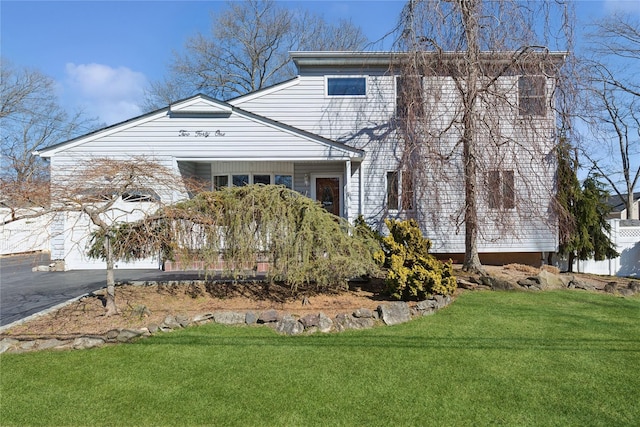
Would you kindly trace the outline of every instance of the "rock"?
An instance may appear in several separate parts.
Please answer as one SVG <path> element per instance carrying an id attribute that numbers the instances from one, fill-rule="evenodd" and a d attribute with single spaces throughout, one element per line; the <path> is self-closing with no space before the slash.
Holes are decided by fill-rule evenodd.
<path id="1" fill-rule="evenodd" d="M 48 272 L 50 271 L 50 267 L 47 265 L 39 265 L 32 268 L 32 272 Z"/>
<path id="2" fill-rule="evenodd" d="M 451 303 L 451 297 L 447 295 L 447 296 L 440 295 L 436 295 L 433 297 L 433 301 L 434 299 L 436 303 L 436 309 L 444 308 L 445 307 Z"/>
<path id="3" fill-rule="evenodd" d="M 122 330 L 121 330 L 116 339 L 119 342 L 128 342 L 142 335 L 142 332 L 136 330 L 128 329 L 124 329 Z"/>
<path id="4" fill-rule="evenodd" d="M 248 311 L 245 315 L 245 323 L 249 325 L 253 325 L 257 324 L 258 318 L 257 314 L 256 313 L 252 311 Z"/>
<path id="5" fill-rule="evenodd" d="M 192 319 L 192 323 L 197 324 L 202 324 L 210 322 L 214 317 L 214 314 L 209 312 L 210 313 L 205 313 L 197 315 L 195 315 Z"/>
<path id="6" fill-rule="evenodd" d="M 178 329 L 182 328 L 181 324 L 177 321 L 175 317 L 169 315 L 167 316 L 166 316 L 163 322 L 160 326 L 161 329 L 164 330 Z"/>
<path id="7" fill-rule="evenodd" d="M 318 326 L 320 319 L 319 314 L 309 314 L 298 320 L 301 322 L 305 329 Z"/>
<path id="8" fill-rule="evenodd" d="M 610 293 L 616 293 L 617 289 L 617 283 L 615 282 L 609 282 L 605 285 L 604 290 L 605 292 Z"/>
<path id="9" fill-rule="evenodd" d="M 182 315 L 177 315 L 175 318 L 176 322 L 178 322 L 183 329 L 191 324 L 191 321 L 188 316 L 181 314 Z"/>
<path id="10" fill-rule="evenodd" d="M 63 341 L 53 338 L 54 339 L 50 339 L 38 340 L 37 345 L 37 349 L 40 350 L 45 350 L 59 347 L 67 343 L 65 342 L 67 341 Z"/>
<path id="11" fill-rule="evenodd" d="M 21 342 L 17 340 L 12 338 L 3 338 L 0 342 L 0 354 L 1 354 L 8 351 L 13 348 L 14 348 Z"/>
<path id="12" fill-rule="evenodd" d="M 457 286 L 460 288 L 464 289 L 473 290 L 477 289 L 477 283 L 472 282 L 466 280 L 462 278 L 457 278 Z"/>
<path id="13" fill-rule="evenodd" d="M 279 321 L 278 321 L 274 329 L 279 333 L 287 335 L 296 335 L 301 334 L 304 330 L 304 326 L 294 317 L 290 315 L 286 315 Z"/>
<path id="14" fill-rule="evenodd" d="M 633 292 L 634 293 L 639 293 L 640 291 L 640 282 L 633 281 L 629 282 L 629 283 L 627 288 Z"/>
<path id="15" fill-rule="evenodd" d="M 150 334 L 154 334 L 158 332 L 160 328 L 157 324 L 153 323 L 147 326 L 147 328 Z"/>
<path id="16" fill-rule="evenodd" d="M 623 288 L 618 291 L 620 294 L 621 295 L 625 297 L 630 297 L 634 295 L 635 294 L 634 291 L 628 288 Z"/>
<path id="17" fill-rule="evenodd" d="M 430 300 L 425 300 L 421 301 L 416 304 L 416 308 L 418 311 L 431 310 L 437 308 L 437 302 L 432 299 L 428 299 Z"/>
<path id="18" fill-rule="evenodd" d="M 354 317 L 359 318 L 374 318 L 374 311 L 370 309 L 366 308 L 360 308 L 356 310 L 355 310 L 353 314 Z"/>
<path id="19" fill-rule="evenodd" d="M 113 341 L 117 340 L 118 335 L 120 334 L 120 330 L 118 329 L 111 329 L 113 330 L 109 330 L 104 336 L 104 338 L 108 341 Z"/>
<path id="20" fill-rule="evenodd" d="M 271 309 L 261 313 L 258 318 L 258 323 L 269 323 L 278 321 L 278 314 L 276 310 Z"/>
<path id="21" fill-rule="evenodd" d="M 580 281 L 580 280 L 575 279 L 570 282 L 569 288 L 570 287 L 572 287 L 576 289 L 589 290 L 595 290 L 596 288 L 595 286 L 589 283 Z"/>
<path id="22" fill-rule="evenodd" d="M 217 323 L 227 325 L 236 325 L 245 323 L 246 314 L 237 312 L 229 311 L 224 311 L 222 312 L 218 312 L 214 313 L 214 321 Z"/>
<path id="23" fill-rule="evenodd" d="M 393 325 L 406 322 L 411 319 L 410 310 L 408 304 L 405 302 L 397 301 L 399 302 L 390 302 L 382 304 L 378 307 L 378 311 L 380 315 L 380 319 L 387 325 Z"/>
<path id="24" fill-rule="evenodd" d="M 544 290 L 549 289 L 561 289 L 566 287 L 566 284 L 558 274 L 555 274 L 547 270 L 541 270 L 537 277 L 539 281 L 540 285 L 540 289 Z"/>
<path id="25" fill-rule="evenodd" d="M 334 325 L 332 320 L 327 316 L 323 313 L 321 311 L 318 315 L 318 324 L 317 326 L 320 332 L 327 333 L 331 331 L 333 329 Z"/>
<path id="26" fill-rule="evenodd" d="M 525 278 L 527 279 L 522 279 L 517 281 L 518 285 L 522 286 L 523 288 L 540 290 L 541 286 L 539 280 L 535 280 L 535 278 Z"/>
<path id="27" fill-rule="evenodd" d="M 104 345 L 105 341 L 103 339 L 94 337 L 79 337 L 74 340 L 72 346 L 75 349 L 87 349 L 96 347 Z"/>
<path id="28" fill-rule="evenodd" d="M 515 289 L 515 285 L 510 281 L 491 276 L 483 275 L 485 276 L 481 276 L 481 280 L 483 285 L 489 286 L 492 290 L 511 290 Z"/>

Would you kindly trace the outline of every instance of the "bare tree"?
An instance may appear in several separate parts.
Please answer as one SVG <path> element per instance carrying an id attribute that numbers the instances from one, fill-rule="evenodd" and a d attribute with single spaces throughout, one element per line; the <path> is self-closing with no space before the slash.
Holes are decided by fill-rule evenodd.
<path id="1" fill-rule="evenodd" d="M 102 248 L 93 247 L 90 256 L 103 259 L 106 263 L 106 315 L 113 315 L 118 313 L 115 297 L 114 267 L 117 260 L 130 258 L 130 252 L 126 245 L 138 245 L 135 241 L 114 235 L 113 230 L 119 229 L 121 224 L 140 219 L 177 200 L 187 198 L 189 191 L 197 190 L 197 184 L 181 176 L 171 168 L 151 159 L 140 157 L 135 157 L 124 160 L 109 158 L 78 159 L 73 162 L 76 166 L 66 169 L 63 175 L 51 177 L 50 192 L 51 203 L 25 206 L 17 214 L 5 219 L 0 226 L 10 222 L 49 215 L 53 229 L 59 230 L 65 240 L 65 245 L 77 246 L 85 250 L 91 246 L 91 239 L 97 239 Z M 16 196 L 25 199 L 40 195 L 37 184 L 33 183 L 13 190 L 21 192 Z M 154 254 L 137 253 L 136 258 L 143 258 Z"/>
<path id="2" fill-rule="evenodd" d="M 67 140 L 81 132 L 86 132 L 95 126 L 95 122 L 84 118 L 80 112 L 70 115 L 59 105 L 55 89 L 55 83 L 52 79 L 36 70 L 17 67 L 3 59 L 0 64 L 0 124 L 2 128 L 1 157 L 1 179 L 5 188 L 34 181 L 46 186 L 48 167 L 42 160 L 32 154 L 37 149 Z M 11 194 L 3 193 L 2 202 L 7 204 Z"/>
<path id="3" fill-rule="evenodd" d="M 567 4 L 544 2 L 461 0 L 410 0 L 403 10 L 398 40 L 399 96 L 404 98 L 397 113 L 398 127 L 404 146 L 400 167 L 412 171 L 416 181 L 416 195 L 429 209 L 416 210 L 425 229 L 432 230 L 448 219 L 464 224 L 465 250 L 464 269 L 481 270 L 478 248 L 479 234 L 486 240 L 496 240 L 508 234 L 517 239 L 516 219 L 536 217 L 550 228 L 555 227 L 555 219 L 550 217 L 548 206 L 552 201 L 554 166 L 552 151 L 555 143 L 556 93 L 566 55 L 550 52 L 559 48 L 569 49 L 571 40 L 571 11 Z"/>
<path id="4" fill-rule="evenodd" d="M 175 53 L 167 78 L 153 83 L 147 92 L 144 108 L 151 110 L 198 93 L 202 93 L 220 99 L 227 99 L 263 88 L 295 76 L 295 69 L 288 56 L 288 52 L 294 50 L 355 50 L 363 48 L 367 40 L 360 29 L 347 20 L 329 24 L 319 16 L 306 12 L 298 12 L 284 7 L 272 0 L 251 0 L 240 2 L 229 2 L 226 9 L 218 16 L 212 15 L 211 34 L 196 34 L 185 43 L 185 53 Z"/>
<path id="5" fill-rule="evenodd" d="M 595 31 L 588 37 L 593 51 L 597 56 L 587 60 L 584 70 L 586 89 L 585 118 L 589 126 L 589 138 L 592 144 L 585 145 L 584 154 L 593 168 L 604 178 L 614 192 L 624 202 L 629 220 L 636 214 L 633 209 L 634 191 L 640 179 L 640 86 L 637 79 L 637 70 L 640 65 L 640 22 L 626 16 L 614 15 L 594 24 Z"/>

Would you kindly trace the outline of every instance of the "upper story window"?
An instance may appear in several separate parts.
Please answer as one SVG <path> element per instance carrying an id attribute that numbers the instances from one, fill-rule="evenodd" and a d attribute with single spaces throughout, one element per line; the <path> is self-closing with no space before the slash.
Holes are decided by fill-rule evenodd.
<path id="1" fill-rule="evenodd" d="M 327 96 L 366 96 L 366 77 L 327 77 Z"/>
<path id="2" fill-rule="evenodd" d="M 546 115 L 546 80 L 544 76 L 520 76 L 518 82 L 518 97 L 519 116 L 542 116 Z"/>

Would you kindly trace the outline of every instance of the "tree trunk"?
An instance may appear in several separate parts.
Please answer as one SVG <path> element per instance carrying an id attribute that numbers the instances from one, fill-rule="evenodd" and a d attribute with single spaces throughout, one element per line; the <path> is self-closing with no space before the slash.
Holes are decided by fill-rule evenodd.
<path id="1" fill-rule="evenodd" d="M 119 314 L 115 299 L 115 290 L 114 267 L 112 248 L 110 242 L 110 237 L 108 233 L 105 239 L 106 261 L 107 287 L 106 298 L 106 306 L 105 304 L 106 311 L 105 316 L 110 316 Z"/>
<path id="2" fill-rule="evenodd" d="M 463 134 L 462 138 L 463 148 L 465 203 L 465 260 L 462 268 L 467 271 L 482 271 L 482 265 L 479 258 L 477 243 L 478 230 L 477 199 L 477 169 L 476 146 L 476 127 L 475 120 L 478 80 L 480 75 L 479 64 L 479 42 L 478 35 L 479 29 L 478 24 L 479 6 L 477 0 L 460 0 L 460 4 L 467 45 L 467 49 L 465 53 L 466 81 L 462 83 L 464 108 L 463 121 Z"/>
<path id="3" fill-rule="evenodd" d="M 574 252 L 570 252 L 568 255 L 568 262 L 567 271 L 568 273 L 572 273 L 573 271 L 573 264 L 575 259 L 575 255 Z"/>

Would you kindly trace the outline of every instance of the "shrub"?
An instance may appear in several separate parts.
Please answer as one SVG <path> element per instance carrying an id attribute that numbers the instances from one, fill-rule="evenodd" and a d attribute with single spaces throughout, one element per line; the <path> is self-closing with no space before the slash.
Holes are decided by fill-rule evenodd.
<path id="1" fill-rule="evenodd" d="M 372 255 L 378 247 L 374 240 L 357 232 L 347 221 L 328 212 L 317 202 L 283 186 L 261 185 L 250 185 L 242 187 L 225 188 L 218 191 L 200 193 L 193 198 L 164 209 L 145 221 L 137 223 L 134 228 L 143 234 L 148 230 L 160 230 L 139 241 L 143 247 L 129 248 L 130 253 L 147 253 L 160 250 L 168 259 L 177 259 L 188 264 L 194 261 L 202 261 L 205 266 L 222 265 L 226 274 L 238 279 L 255 275 L 258 263 L 268 263 L 267 280 L 286 283 L 295 291 L 298 286 L 314 284 L 318 290 L 345 288 L 348 279 L 375 273 L 378 269 Z"/>
<path id="2" fill-rule="evenodd" d="M 454 276 L 451 262 L 442 263 L 429 253 L 431 242 L 423 236 L 416 221 L 412 219 L 404 221 L 392 220 L 385 220 L 390 234 L 382 238 L 382 249 L 374 255 L 376 260 L 386 271 L 386 283 L 389 294 L 394 298 L 404 300 L 424 299 L 433 294 L 448 295 L 453 293 L 456 288 L 456 280 Z"/>

